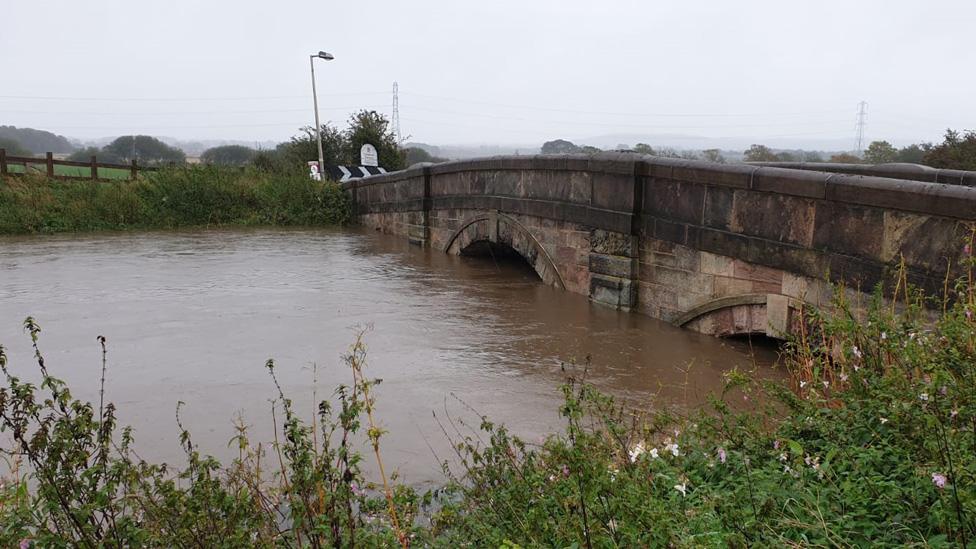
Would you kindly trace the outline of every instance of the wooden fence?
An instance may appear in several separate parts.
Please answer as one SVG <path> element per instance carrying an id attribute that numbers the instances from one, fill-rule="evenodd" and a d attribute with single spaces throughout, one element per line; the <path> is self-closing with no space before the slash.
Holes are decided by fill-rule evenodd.
<path id="1" fill-rule="evenodd" d="M 135 179 L 140 171 L 153 171 L 159 168 L 139 165 L 134 158 L 130 164 L 100 163 L 94 155 L 88 162 L 53 159 L 53 153 L 48 152 L 44 158 L 36 157 L 8 156 L 5 149 L 0 148 L 0 176 L 15 176 L 33 173 L 38 174 L 43 174 L 50 178 L 72 180 L 85 180 L 108 181 L 131 180 Z M 22 168 L 13 171 L 11 167 Z"/>

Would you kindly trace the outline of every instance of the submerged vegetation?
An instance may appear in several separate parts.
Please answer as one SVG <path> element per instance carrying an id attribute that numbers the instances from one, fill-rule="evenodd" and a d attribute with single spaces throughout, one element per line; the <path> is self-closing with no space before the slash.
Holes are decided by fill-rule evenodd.
<path id="1" fill-rule="evenodd" d="M 194 226 L 244 225 L 340 225 L 349 220 L 349 198 L 336 183 L 311 180 L 304 172 L 267 172 L 258 170 L 204 166 L 193 166 L 167 169 L 147 174 L 131 182 L 64 181 L 35 176 L 0 178 L 0 234 L 43 233 L 83 231 L 170 228 Z"/>
<path id="2" fill-rule="evenodd" d="M 180 469 L 143 462 L 131 451 L 132 433 L 116 428 L 115 408 L 102 397 L 97 404 L 78 401 L 49 370 L 38 347 L 40 329 L 32 318 L 25 322 L 42 380 L 36 387 L 14 376 L 0 351 L 6 383 L 0 391 L 0 425 L 15 443 L 5 453 L 13 474 L 0 485 L 0 546 L 281 546 L 550 546 L 573 547 L 662 546 L 688 547 L 807 546 L 868 546 L 963 547 L 976 541 L 976 291 L 971 274 L 953 288 L 940 318 L 933 320 L 920 294 L 905 290 L 906 299 L 895 308 L 878 293 L 862 311 L 838 298 L 830 311 L 809 311 L 807 331 L 784 349 L 792 383 L 759 382 L 740 372 L 727 373 L 725 389 L 704 409 L 691 412 L 629 410 L 586 383 L 585 369 L 576 370 L 563 388 L 566 429 L 538 444 L 526 443 L 484 417 L 471 432 L 450 429 L 456 455 L 444 463 L 445 487 L 421 495 L 384 474 L 372 388 L 379 382 L 364 375 L 366 349 L 360 338 L 345 358 L 353 381 L 319 404 L 317 416 L 303 421 L 276 383 L 274 362 L 266 363 L 275 391 L 276 440 L 270 445 L 253 444 L 242 424 L 233 442 L 240 455 L 227 465 L 199 453 L 188 430 L 179 424 L 188 465 Z M 370 481 L 361 468 L 364 459 L 376 460 L 381 478 Z M 733 403 L 745 400 L 754 405 L 743 411 Z"/>

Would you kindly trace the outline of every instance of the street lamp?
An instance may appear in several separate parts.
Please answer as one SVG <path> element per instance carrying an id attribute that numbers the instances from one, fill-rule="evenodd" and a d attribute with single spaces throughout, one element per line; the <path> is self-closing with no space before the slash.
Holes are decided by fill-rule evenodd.
<path id="1" fill-rule="evenodd" d="M 333 55 L 327 52 L 320 51 L 316 54 L 310 55 L 311 78 L 312 82 L 313 100 L 315 115 L 315 127 L 318 151 L 318 165 L 320 177 L 324 177 L 324 158 L 321 134 L 321 129 L 317 101 L 316 86 L 314 68 L 314 59 L 319 58 L 327 61 L 335 59 Z"/>

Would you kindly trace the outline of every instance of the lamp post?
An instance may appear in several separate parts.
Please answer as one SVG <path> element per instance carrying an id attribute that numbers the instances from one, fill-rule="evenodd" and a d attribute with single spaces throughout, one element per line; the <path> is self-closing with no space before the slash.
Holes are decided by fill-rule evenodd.
<path id="1" fill-rule="evenodd" d="M 316 86 L 314 68 L 314 59 L 319 58 L 325 60 L 333 60 L 334 56 L 328 52 L 320 51 L 316 54 L 310 55 L 310 62 L 312 86 L 315 117 L 315 129 L 317 141 L 318 153 L 318 165 L 320 177 L 324 177 L 324 158 L 321 131 L 317 101 Z"/>

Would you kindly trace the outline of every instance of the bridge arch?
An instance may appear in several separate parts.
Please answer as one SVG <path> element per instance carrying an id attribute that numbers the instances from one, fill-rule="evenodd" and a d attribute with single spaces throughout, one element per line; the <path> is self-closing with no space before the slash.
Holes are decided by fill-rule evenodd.
<path id="1" fill-rule="evenodd" d="M 743 294 L 712 299 L 693 308 L 673 320 L 673 324 L 709 335 L 724 337 L 751 335 L 762 335 L 776 339 L 783 339 L 797 332 L 803 317 L 804 302 L 778 294 Z"/>
<path id="2" fill-rule="evenodd" d="M 448 253 L 459 255 L 471 246 L 479 242 L 487 242 L 507 246 L 519 254 L 535 271 L 544 283 L 565 290 L 565 284 L 551 257 L 539 241 L 527 228 L 512 217 L 499 213 L 492 212 L 487 214 L 479 215 L 465 221 L 449 238 L 445 249 Z"/>

